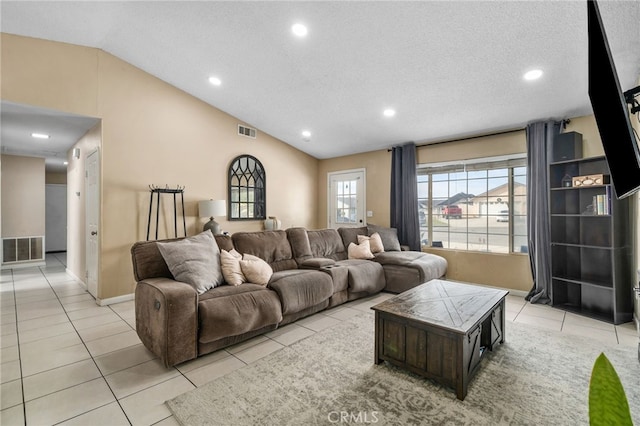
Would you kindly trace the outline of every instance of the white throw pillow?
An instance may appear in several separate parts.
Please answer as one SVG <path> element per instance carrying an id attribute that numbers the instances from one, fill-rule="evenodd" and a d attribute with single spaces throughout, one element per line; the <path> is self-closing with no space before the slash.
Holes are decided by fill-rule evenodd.
<path id="1" fill-rule="evenodd" d="M 369 240 L 364 240 L 361 244 L 350 243 L 348 247 L 348 259 L 373 259 L 374 257 L 373 253 L 371 252 Z"/>
<path id="2" fill-rule="evenodd" d="M 157 242 L 158 248 L 175 280 L 190 284 L 200 294 L 222 283 L 223 279 L 220 262 L 220 250 L 211 231 L 207 230 L 194 236 L 175 241 Z"/>
<path id="3" fill-rule="evenodd" d="M 248 282 L 265 286 L 267 285 L 273 273 L 271 266 L 261 258 L 245 253 L 242 260 L 240 260 L 240 264 L 242 271 Z"/>
<path id="4" fill-rule="evenodd" d="M 370 236 L 360 235 L 357 236 L 358 240 L 358 244 L 361 244 L 363 241 L 368 240 L 370 244 L 370 249 L 373 254 L 384 252 L 384 246 L 381 239 L 380 234 L 376 232 Z"/>
<path id="5" fill-rule="evenodd" d="M 221 250 L 220 256 L 221 258 L 221 263 L 222 273 L 225 281 L 230 285 L 237 286 L 247 281 L 241 269 L 240 262 L 242 255 L 233 248 L 231 251 Z"/>

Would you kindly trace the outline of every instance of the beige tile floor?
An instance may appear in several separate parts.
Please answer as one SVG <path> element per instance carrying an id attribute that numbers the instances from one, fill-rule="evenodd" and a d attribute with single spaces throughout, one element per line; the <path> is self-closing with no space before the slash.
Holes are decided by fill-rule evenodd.
<path id="1" fill-rule="evenodd" d="M 266 334 L 166 370 L 154 356 L 143 347 L 135 332 L 134 305 L 132 301 L 100 307 L 81 285 L 65 272 L 65 255 L 49 255 L 46 267 L 9 270 L 2 271 L 0 283 L 1 318 L 0 357 L 1 364 L 0 377 L 1 424 L 5 426 L 16 425 L 177 425 L 163 402 L 202 385 L 295 342 L 358 314 L 392 295 L 385 293 L 346 304 L 303 319 Z M 522 297 L 508 295 L 505 314 L 508 320 L 597 339 L 607 344 L 638 345 L 638 338 L 633 323 L 616 326 L 575 315 L 549 307 L 526 303 Z"/>

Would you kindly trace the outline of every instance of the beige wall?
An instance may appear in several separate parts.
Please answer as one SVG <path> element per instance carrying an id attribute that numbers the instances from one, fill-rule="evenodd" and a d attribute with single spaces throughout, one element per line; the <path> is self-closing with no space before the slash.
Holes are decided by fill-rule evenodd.
<path id="1" fill-rule="evenodd" d="M 528 256 L 523 254 L 492 254 L 433 248 L 427 248 L 423 250 L 441 255 L 449 261 L 447 277 L 454 280 L 477 283 L 527 292 L 533 286 Z M 372 152 L 319 161 L 318 191 L 320 195 L 317 216 L 324 219 L 318 226 L 326 226 L 327 205 L 326 190 L 327 172 L 361 168 L 367 168 L 367 210 L 374 210 L 375 216 L 369 219 L 371 223 L 388 226 L 390 218 L 389 211 L 391 154 L 386 150 Z M 421 142 L 416 140 L 418 163 L 427 163 L 451 161 L 521 153 L 526 152 L 526 137 L 524 129 L 498 135 L 420 146 Z M 593 115 L 571 119 L 566 131 L 576 131 L 583 134 L 583 156 L 587 157 L 604 155 Z"/>
<path id="2" fill-rule="evenodd" d="M 1 175 L 2 237 L 45 236 L 45 166 L 43 158 L 28 157 L 8 155 L 1 155 L 2 164 Z"/>
<path id="3" fill-rule="evenodd" d="M 258 158 L 266 169 L 267 214 L 278 216 L 284 227 L 297 226 L 316 227 L 318 161 L 311 157 L 258 130 L 256 140 L 237 135 L 237 123 L 247 124 L 175 88 L 115 57 L 99 50 L 17 36 L 2 34 L 2 99 L 10 101 L 101 118 L 101 194 L 100 265 L 98 297 L 104 299 L 130 294 L 135 289 L 130 256 L 130 246 L 136 241 L 145 239 L 149 204 L 149 185 L 184 186 L 187 230 L 189 235 L 199 232 L 205 220 L 197 216 L 197 201 L 205 199 L 227 199 L 227 168 L 233 157 L 242 154 L 251 154 Z M 262 223 L 258 221 L 229 222 L 220 217 L 216 219 L 227 232 L 262 229 Z M 173 235 L 173 213 L 172 209 L 161 214 L 160 238 Z M 77 254 L 76 268 L 82 269 L 82 254 Z M 70 181 L 69 190 L 73 201 L 74 190 Z"/>

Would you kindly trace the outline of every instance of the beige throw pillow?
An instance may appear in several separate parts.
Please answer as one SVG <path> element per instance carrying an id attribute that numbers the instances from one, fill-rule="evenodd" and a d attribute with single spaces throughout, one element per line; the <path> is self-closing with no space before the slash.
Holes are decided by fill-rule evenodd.
<path id="1" fill-rule="evenodd" d="M 371 259 L 375 257 L 371 251 L 369 240 L 364 240 L 361 244 L 350 243 L 348 247 L 348 259 Z"/>
<path id="2" fill-rule="evenodd" d="M 267 285 L 273 273 L 271 266 L 261 258 L 245 253 L 242 260 L 240 260 L 240 264 L 242 271 L 248 282 L 265 286 Z"/>
<path id="3" fill-rule="evenodd" d="M 360 235 L 357 236 L 358 240 L 358 244 L 361 244 L 363 241 L 368 240 L 370 244 L 370 249 L 373 254 L 384 252 L 384 246 L 381 239 L 380 235 L 376 232 L 370 236 Z"/>
<path id="4" fill-rule="evenodd" d="M 247 281 L 241 269 L 240 262 L 242 255 L 234 249 L 229 251 L 221 250 L 220 256 L 222 273 L 225 281 L 230 285 L 237 286 Z"/>

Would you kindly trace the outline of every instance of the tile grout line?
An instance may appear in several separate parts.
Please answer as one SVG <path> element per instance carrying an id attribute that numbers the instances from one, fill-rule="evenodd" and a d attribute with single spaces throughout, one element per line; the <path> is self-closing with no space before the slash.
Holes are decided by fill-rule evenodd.
<path id="1" fill-rule="evenodd" d="M 12 287 L 13 291 L 14 303 L 14 313 L 16 321 L 15 323 L 16 335 L 16 342 L 18 355 L 20 374 L 20 380 L 22 400 L 23 422 L 25 426 L 26 426 L 27 422 L 26 409 L 26 405 L 24 387 L 23 373 L 22 360 L 19 335 L 18 320 L 18 311 L 15 282 L 14 273 L 13 269 L 10 269 L 11 273 Z"/>

